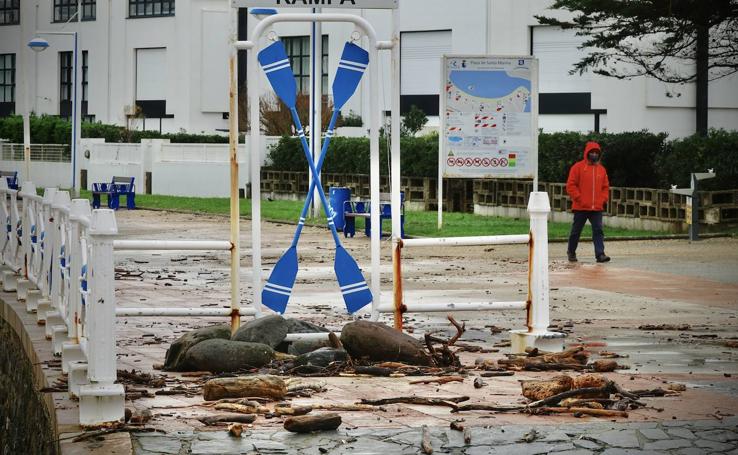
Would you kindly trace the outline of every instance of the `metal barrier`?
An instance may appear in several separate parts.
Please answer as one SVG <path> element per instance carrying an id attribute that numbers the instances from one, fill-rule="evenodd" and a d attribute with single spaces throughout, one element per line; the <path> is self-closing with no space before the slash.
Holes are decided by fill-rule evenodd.
<path id="1" fill-rule="evenodd" d="M 564 333 L 548 332 L 549 320 L 548 233 L 547 220 L 550 209 L 548 194 L 544 192 L 533 192 L 530 196 L 528 207 L 530 218 L 530 231 L 528 235 L 507 235 L 445 238 L 398 239 L 399 247 L 394 252 L 394 261 L 395 291 L 394 306 L 383 305 L 377 310 L 382 313 L 394 313 L 395 328 L 402 330 L 402 317 L 404 313 L 411 312 L 487 311 L 496 310 L 526 310 L 526 329 L 511 331 L 512 352 L 524 352 L 526 347 L 539 347 L 544 350 L 559 351 L 563 348 Z M 512 244 L 527 244 L 529 248 L 528 283 L 528 292 L 525 300 L 517 301 L 485 302 L 456 302 L 437 304 L 429 303 L 406 305 L 402 291 L 401 249 L 411 247 L 508 245 Z"/>
<path id="2" fill-rule="evenodd" d="M 4 225 L 4 231 L 0 237 L 0 280 L 5 291 L 17 291 L 18 301 L 25 301 L 27 312 L 36 313 L 38 322 L 45 325 L 47 339 L 51 340 L 54 354 L 62 356 L 62 371 L 69 375 L 69 394 L 79 398 L 81 425 L 93 425 L 120 420 L 124 411 L 124 388 L 117 383 L 115 326 L 117 317 L 166 316 L 198 316 L 231 317 L 232 325 L 243 315 L 257 315 L 257 310 L 252 308 L 115 308 L 114 250 L 161 251 L 231 251 L 232 245 L 230 241 L 150 240 L 114 240 L 118 233 L 114 211 L 107 209 L 92 210 L 87 199 L 70 199 L 69 192 L 47 187 L 41 197 L 33 183 L 25 182 L 20 191 L 8 189 L 6 179 L 0 179 L 0 223 Z"/>

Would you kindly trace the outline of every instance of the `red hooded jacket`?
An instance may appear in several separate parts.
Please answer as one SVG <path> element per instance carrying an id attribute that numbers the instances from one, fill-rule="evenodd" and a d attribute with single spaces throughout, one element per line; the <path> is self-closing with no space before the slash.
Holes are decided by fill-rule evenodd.
<path id="1" fill-rule="evenodd" d="M 589 141 L 585 147 L 583 160 L 574 164 L 570 170 L 566 186 L 567 192 L 573 201 L 572 210 L 577 211 L 603 211 L 606 203 L 609 197 L 609 182 L 606 170 L 600 162 L 602 154 L 601 148 L 597 142 Z M 590 151 L 597 149 L 600 153 L 600 158 L 593 164 L 588 161 L 587 156 Z"/>

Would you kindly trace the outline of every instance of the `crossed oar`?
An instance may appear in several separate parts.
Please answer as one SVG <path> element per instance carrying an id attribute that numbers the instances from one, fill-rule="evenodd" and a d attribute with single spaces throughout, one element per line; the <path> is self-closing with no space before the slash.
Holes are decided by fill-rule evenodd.
<path id="1" fill-rule="evenodd" d="M 345 46 L 333 84 L 334 106 L 332 115 L 316 168 L 295 106 L 297 89 L 295 80 L 286 51 L 282 42 L 278 41 L 258 53 L 258 60 L 276 94 L 290 110 L 294 122 L 313 177 L 299 220 L 292 243 L 276 264 L 262 292 L 262 304 L 279 313 L 284 313 L 294 285 L 298 268 L 297 245 L 314 191 L 317 188 L 336 247 L 334 268 L 348 313 L 353 313 L 371 302 L 373 298 L 370 290 L 357 263 L 341 244 L 320 180 L 318 171 L 322 166 L 333 132 L 341 108 L 355 91 L 368 64 L 368 53 L 357 45 L 347 42 Z M 313 134 L 320 134 L 320 128 L 313 127 Z"/>

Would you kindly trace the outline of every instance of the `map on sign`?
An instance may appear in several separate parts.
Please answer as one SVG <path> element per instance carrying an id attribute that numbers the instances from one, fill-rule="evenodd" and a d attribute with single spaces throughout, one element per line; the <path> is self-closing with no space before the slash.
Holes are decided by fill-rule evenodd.
<path id="1" fill-rule="evenodd" d="M 536 175 L 537 159 L 537 131 L 534 100 L 537 94 L 537 61 L 529 57 L 479 57 L 445 56 L 443 67 L 443 78 L 444 84 L 441 100 L 441 156 L 444 177 L 501 177 L 532 178 Z"/>

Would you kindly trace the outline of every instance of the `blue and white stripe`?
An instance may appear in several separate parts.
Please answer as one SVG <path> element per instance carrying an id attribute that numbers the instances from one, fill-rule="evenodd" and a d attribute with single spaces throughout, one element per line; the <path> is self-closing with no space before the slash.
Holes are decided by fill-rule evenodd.
<path id="1" fill-rule="evenodd" d="M 365 281 L 360 282 L 340 287 L 341 291 L 344 296 L 350 294 L 370 289 Z"/>
<path id="2" fill-rule="evenodd" d="M 298 226 L 301 226 L 305 224 L 306 218 L 304 217 L 300 217 L 299 219 Z"/>
<path id="3" fill-rule="evenodd" d="M 297 132 L 298 136 L 302 138 L 306 137 L 305 136 L 304 130 L 303 129 L 299 129 Z"/>
<path id="4" fill-rule="evenodd" d="M 363 73 L 366 69 L 368 65 L 364 63 L 341 59 L 339 62 L 338 68 L 341 68 L 349 70 Z"/>
<path id="5" fill-rule="evenodd" d="M 269 64 L 265 65 L 262 67 L 265 73 L 269 74 L 268 73 L 290 67 L 290 64 L 289 59 L 285 59 Z"/>
<path id="6" fill-rule="evenodd" d="M 291 295 L 292 288 L 275 284 L 270 282 L 267 282 L 264 287 L 264 291 L 270 292 L 282 295 L 289 296 Z"/>

